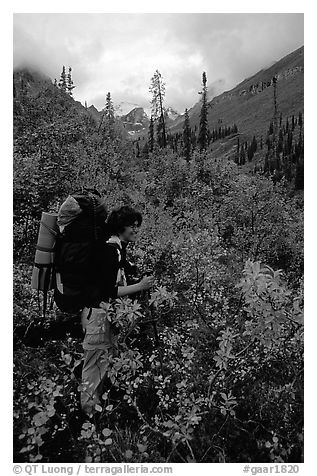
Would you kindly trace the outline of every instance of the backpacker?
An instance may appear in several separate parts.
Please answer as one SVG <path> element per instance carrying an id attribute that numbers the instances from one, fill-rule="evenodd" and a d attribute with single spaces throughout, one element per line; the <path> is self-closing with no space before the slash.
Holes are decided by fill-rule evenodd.
<path id="1" fill-rule="evenodd" d="M 98 252 L 105 243 L 105 222 L 107 215 L 107 210 L 104 202 L 97 191 L 85 189 L 84 191 L 72 193 L 60 207 L 57 222 L 60 232 L 56 242 L 54 268 L 55 266 L 55 280 L 54 299 L 57 306 L 61 311 L 69 313 L 77 313 L 84 307 L 87 300 L 96 287 L 94 272 L 98 259 Z"/>

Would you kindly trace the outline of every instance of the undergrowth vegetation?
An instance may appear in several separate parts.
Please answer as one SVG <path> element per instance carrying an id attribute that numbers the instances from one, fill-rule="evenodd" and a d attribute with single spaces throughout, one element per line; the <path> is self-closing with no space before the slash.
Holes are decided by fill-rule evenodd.
<path id="1" fill-rule="evenodd" d="M 15 115 L 17 122 L 14 162 L 14 346 L 14 415 L 15 461 L 70 462 L 298 462 L 302 460 L 303 431 L 303 206 L 301 194 L 293 192 L 283 180 L 275 184 L 262 175 L 243 175 L 234 161 L 220 160 L 210 152 L 194 154 L 189 162 L 168 148 L 135 158 L 129 144 L 119 137 L 110 139 L 105 133 L 98 135 L 93 121 L 83 114 L 75 119 L 55 105 L 72 107 L 73 100 L 56 91 L 36 98 L 25 97 L 20 100 Z M 56 211 L 69 192 L 83 185 L 94 186 L 106 197 L 109 209 L 124 204 L 132 205 L 142 213 L 143 219 L 138 241 L 128 249 L 128 258 L 138 266 L 139 274 L 151 270 L 157 279 L 153 292 L 140 294 L 137 299 L 121 298 L 109 305 L 112 318 L 119 327 L 119 355 L 106 358 L 107 373 L 102 400 L 93 419 L 84 419 L 79 406 L 80 373 L 76 370 L 82 356 L 82 335 L 78 318 L 60 314 L 53 303 L 43 323 L 36 293 L 30 285 L 35 246 L 41 211 Z M 50 111 L 50 128 L 47 117 L 39 113 L 44 107 Z"/>

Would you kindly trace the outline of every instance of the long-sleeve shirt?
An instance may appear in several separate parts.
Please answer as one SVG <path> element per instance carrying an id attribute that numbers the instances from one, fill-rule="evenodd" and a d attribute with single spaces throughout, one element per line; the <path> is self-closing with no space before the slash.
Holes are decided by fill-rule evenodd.
<path id="1" fill-rule="evenodd" d="M 100 302 L 116 298 L 118 293 L 118 286 L 122 286 L 127 285 L 127 282 L 124 270 L 132 266 L 126 259 L 125 254 L 125 248 L 118 237 L 112 236 L 98 251 L 98 257 L 95 264 L 95 275 L 88 293 L 91 297 L 87 299 L 87 307 L 99 307 Z"/>

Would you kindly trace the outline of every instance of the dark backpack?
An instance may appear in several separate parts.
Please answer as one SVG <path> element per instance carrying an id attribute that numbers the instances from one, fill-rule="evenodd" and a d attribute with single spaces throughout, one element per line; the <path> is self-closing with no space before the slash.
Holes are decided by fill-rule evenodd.
<path id="1" fill-rule="evenodd" d="M 91 295 L 96 289 L 96 279 L 94 270 L 98 264 L 98 257 L 101 247 L 105 246 L 105 234 L 106 230 L 105 220 L 107 215 L 107 211 L 104 203 L 97 191 L 85 190 L 80 192 L 76 192 L 70 195 L 79 204 L 81 211 L 72 222 L 66 225 L 64 229 L 58 236 L 56 241 L 54 265 L 55 269 L 54 298 L 56 305 L 61 311 L 69 313 L 77 313 L 85 307 L 87 302 L 91 299 Z"/>

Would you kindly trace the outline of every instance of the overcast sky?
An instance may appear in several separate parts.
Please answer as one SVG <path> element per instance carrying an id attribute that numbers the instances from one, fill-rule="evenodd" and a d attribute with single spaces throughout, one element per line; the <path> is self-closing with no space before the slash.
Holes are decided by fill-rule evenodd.
<path id="1" fill-rule="evenodd" d="M 171 106 L 181 113 L 195 104 L 199 99 L 202 72 L 206 71 L 209 90 L 211 97 L 231 88 L 246 78 L 298 48 L 304 44 L 304 15 L 291 13 L 253 14 L 178 13 L 136 14 L 94 14 L 20 13 L 14 15 L 14 67 L 29 65 L 58 80 L 63 65 L 73 67 L 74 99 L 93 104 L 99 109 L 103 107 L 106 94 L 109 90 L 115 103 L 125 101 L 149 108 L 150 95 L 149 90 L 150 80 L 156 69 L 160 71 L 166 84 L 166 106 Z"/>

